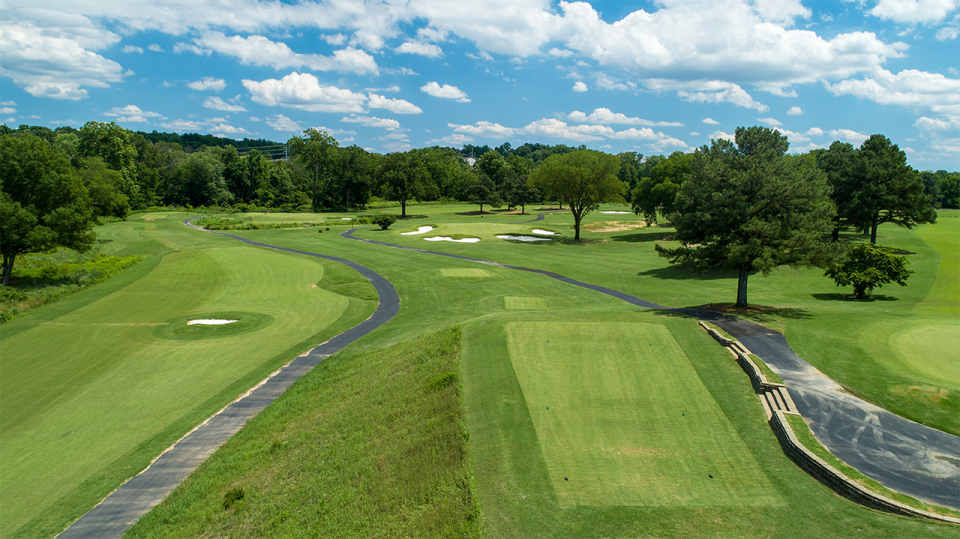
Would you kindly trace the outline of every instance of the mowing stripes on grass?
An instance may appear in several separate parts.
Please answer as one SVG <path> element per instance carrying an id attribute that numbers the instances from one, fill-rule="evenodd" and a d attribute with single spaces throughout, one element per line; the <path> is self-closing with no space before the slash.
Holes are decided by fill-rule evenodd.
<path id="1" fill-rule="evenodd" d="M 445 268 L 440 270 L 443 277 L 491 277 L 490 273 L 482 269 L 462 268 Z"/>
<path id="2" fill-rule="evenodd" d="M 509 354 L 527 404 L 560 506 L 769 506 L 783 502 L 698 376 L 682 349 L 665 327 L 653 324 L 623 323 L 513 322 L 506 325 Z"/>
<path id="3" fill-rule="evenodd" d="M 544 310 L 548 309 L 547 303 L 543 298 L 535 297 L 509 296 L 504 296 L 504 305 L 506 310 Z"/>

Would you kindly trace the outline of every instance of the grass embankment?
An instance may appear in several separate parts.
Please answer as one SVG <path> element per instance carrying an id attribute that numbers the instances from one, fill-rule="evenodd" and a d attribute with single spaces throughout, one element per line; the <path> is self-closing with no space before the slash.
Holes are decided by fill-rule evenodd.
<path id="1" fill-rule="evenodd" d="M 220 537 L 475 537 L 481 535 L 481 519 L 470 467 L 468 435 L 464 424 L 459 359 L 460 329 L 452 328 L 387 348 L 328 358 L 249 423 L 184 482 L 171 496 L 129 530 L 125 537 L 142 538 L 215 536 Z"/>
<path id="2" fill-rule="evenodd" d="M 349 268 L 333 269 L 335 293 L 325 289 L 324 268 L 340 265 L 242 245 L 233 240 L 181 226 L 182 214 L 152 214 L 128 222 L 110 224 L 98 230 L 108 254 L 139 250 L 147 255 L 146 261 L 108 282 L 4 324 L 0 370 L 0 447 L 2 451 L 0 495 L 0 537 L 38 537 L 55 535 L 192 428 L 297 355 L 367 318 L 376 306 L 366 280 Z M 238 330 L 223 326 L 229 335 L 220 336 L 219 329 L 187 326 L 188 319 L 214 317 L 225 312 L 239 315 Z M 341 273 L 353 273 L 353 284 Z M 352 296 L 341 295 L 353 286 Z"/>
<path id="3" fill-rule="evenodd" d="M 143 260 L 140 256 L 117 257 L 103 255 L 97 243 L 97 248 L 86 253 L 79 253 L 69 249 L 61 248 L 49 253 L 34 253 L 19 257 L 12 271 L 9 285 L 0 287 L 0 323 L 8 322 L 18 316 L 38 307 L 59 301 L 88 287 L 106 280 L 123 270 L 132 267 Z"/>

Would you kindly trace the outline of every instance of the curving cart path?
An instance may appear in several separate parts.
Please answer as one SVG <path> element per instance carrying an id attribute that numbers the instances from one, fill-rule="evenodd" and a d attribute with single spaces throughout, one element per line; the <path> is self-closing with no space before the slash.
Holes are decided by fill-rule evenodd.
<path id="1" fill-rule="evenodd" d="M 399 297 L 394 287 L 383 277 L 366 267 L 342 258 L 275 246 L 220 232 L 212 232 L 256 246 L 335 261 L 348 265 L 366 277 L 377 290 L 379 301 L 376 311 L 366 320 L 314 348 L 285 366 L 189 433 L 159 457 L 145 470 L 125 483 L 58 536 L 63 539 L 95 539 L 119 537 L 143 515 L 164 499 L 196 468 L 252 418 L 282 394 L 286 389 L 320 362 L 393 318 L 399 312 Z M 188 226 L 209 232 L 189 224 L 192 219 L 183 222 Z"/>
<path id="2" fill-rule="evenodd" d="M 903 418 L 853 396 L 794 352 L 782 334 L 755 323 L 706 311 L 661 306 L 622 292 L 572 279 L 552 272 L 446 253 L 420 249 L 355 237 L 354 229 L 340 235 L 346 238 L 387 247 L 459 259 L 516 270 L 537 273 L 576 286 L 596 291 L 640 307 L 684 313 L 716 324 L 736 338 L 785 380 L 791 397 L 821 443 L 839 458 L 865 475 L 893 490 L 904 493 L 926 502 L 960 510 L 960 438 Z"/>

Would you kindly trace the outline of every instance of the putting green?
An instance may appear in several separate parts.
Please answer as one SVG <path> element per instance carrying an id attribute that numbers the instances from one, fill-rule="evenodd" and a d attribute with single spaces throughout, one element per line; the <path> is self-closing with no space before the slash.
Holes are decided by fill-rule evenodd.
<path id="1" fill-rule="evenodd" d="M 957 240 L 960 235 L 960 218 L 953 212 L 943 212 L 947 213 L 935 224 L 922 225 L 916 229 L 915 234 L 929 246 L 939 251 L 940 259 L 936 279 L 925 299 L 916 306 L 915 310 L 924 314 L 945 315 L 952 318 L 955 324 L 960 313 L 960 245 Z"/>
<path id="2" fill-rule="evenodd" d="M 440 270 L 442 276 L 447 277 L 490 277 L 491 275 L 486 271 L 481 269 L 463 268 L 446 268 Z"/>
<path id="3" fill-rule="evenodd" d="M 543 298 L 535 297 L 509 296 L 505 296 L 504 299 L 505 309 L 510 310 L 544 310 L 548 309 L 547 303 Z"/>
<path id="4" fill-rule="evenodd" d="M 655 324 L 627 323 L 513 322 L 506 324 L 509 355 L 531 417 L 557 499 L 561 506 L 759 506 L 781 504 L 781 499 L 698 376 L 683 351 L 666 328 Z"/>
<path id="5" fill-rule="evenodd" d="M 960 332 L 955 324 L 938 324 L 929 320 L 925 325 L 910 328 L 891 335 L 889 339 L 891 347 L 899 353 L 907 363 L 932 379 L 941 381 L 946 384 L 956 384 L 960 379 Z"/>

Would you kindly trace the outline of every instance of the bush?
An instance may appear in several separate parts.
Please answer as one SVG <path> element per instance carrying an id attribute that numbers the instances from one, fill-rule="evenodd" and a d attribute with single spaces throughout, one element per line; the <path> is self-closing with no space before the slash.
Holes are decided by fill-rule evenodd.
<path id="1" fill-rule="evenodd" d="M 381 227 L 382 230 L 385 230 L 389 228 L 389 226 L 396 222 L 397 218 L 391 215 L 378 215 L 372 219 L 372 223 Z"/>
<path id="2" fill-rule="evenodd" d="M 880 288 L 885 284 L 894 282 L 902 286 L 906 286 L 906 280 L 912 272 L 904 267 L 910 262 L 903 256 L 896 255 L 897 249 L 869 244 L 859 244 L 851 248 L 843 262 L 827 270 L 825 275 L 835 281 L 838 286 L 844 286 L 853 285 L 856 298 L 862 299 L 875 288 Z"/>

